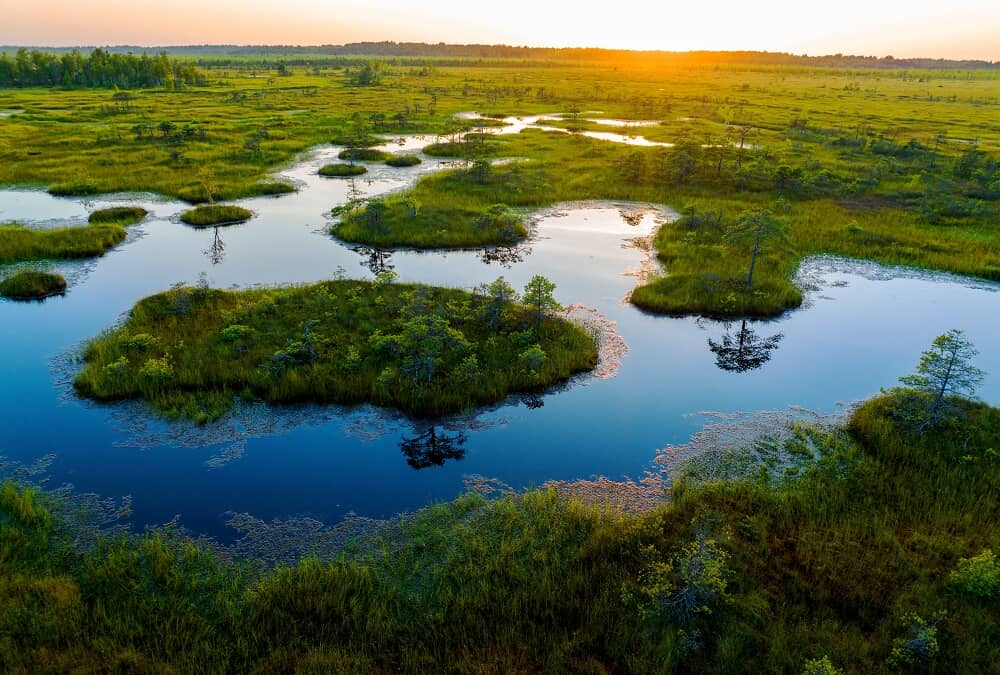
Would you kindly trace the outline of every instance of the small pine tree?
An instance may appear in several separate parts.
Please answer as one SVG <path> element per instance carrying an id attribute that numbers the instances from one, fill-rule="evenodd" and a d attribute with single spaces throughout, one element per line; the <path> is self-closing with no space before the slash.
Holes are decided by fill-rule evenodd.
<path id="1" fill-rule="evenodd" d="M 555 299 L 553 293 L 556 285 L 543 276 L 535 275 L 524 288 L 523 302 L 534 309 L 535 325 L 537 329 L 540 325 L 546 311 L 556 311 L 560 309 L 560 305 Z"/>
<path id="2" fill-rule="evenodd" d="M 954 416 L 958 410 L 950 399 L 957 396 L 971 398 L 975 396 L 976 387 L 983 381 L 984 372 L 972 364 L 972 359 L 979 353 L 961 330 L 953 329 L 935 338 L 930 349 L 922 354 L 916 373 L 899 378 L 901 383 L 919 394 L 918 404 L 911 413 L 912 421 L 918 434 L 937 426 Z"/>

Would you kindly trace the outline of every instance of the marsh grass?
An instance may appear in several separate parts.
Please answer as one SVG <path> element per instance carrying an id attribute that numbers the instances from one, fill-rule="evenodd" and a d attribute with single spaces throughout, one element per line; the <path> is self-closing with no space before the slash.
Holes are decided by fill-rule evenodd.
<path id="1" fill-rule="evenodd" d="M 412 154 L 405 154 L 401 155 L 394 155 L 385 160 L 386 165 L 394 167 L 409 167 L 419 165 L 422 161 L 419 156 Z"/>
<path id="2" fill-rule="evenodd" d="M 6 263 L 30 260 L 51 259 L 73 259 L 99 256 L 126 238 L 126 228 L 119 223 L 101 223 L 84 226 L 50 229 L 34 229 L 18 225 L 0 225 L 0 263 Z"/>
<path id="3" fill-rule="evenodd" d="M 0 281 L 0 295 L 11 299 L 22 300 L 38 300 L 64 293 L 67 287 L 66 279 L 60 275 L 43 271 L 27 270 L 21 270 Z"/>
<path id="4" fill-rule="evenodd" d="M 365 166 L 358 164 L 336 163 L 323 165 L 318 171 L 319 175 L 327 177 L 350 177 L 364 174 L 368 171 Z"/>
<path id="5" fill-rule="evenodd" d="M 422 286 L 336 281 L 309 286 L 236 292 L 181 287 L 139 301 L 123 326 L 95 339 L 83 352 L 86 365 L 75 380 L 80 395 L 101 400 L 144 398 L 163 414 L 208 421 L 230 410 L 235 396 L 259 398 L 271 403 L 315 402 L 349 404 L 366 403 L 395 407 L 419 416 L 435 416 L 501 400 L 510 393 L 545 388 L 596 365 L 596 346 L 587 332 L 563 319 L 548 318 L 536 329 L 527 309 L 514 304 L 496 312 L 489 323 L 482 315 L 486 300 L 463 291 Z M 542 362 L 529 367 L 522 355 L 536 344 L 544 351 Z"/>
<path id="6" fill-rule="evenodd" d="M 137 223 L 143 220 L 149 213 L 141 207 L 131 206 L 125 207 L 112 207 L 96 210 L 90 213 L 87 221 L 92 224 L 101 223 L 115 223 L 126 225 Z"/>
<path id="7" fill-rule="evenodd" d="M 253 213 L 249 210 L 235 205 L 209 204 L 211 205 L 200 205 L 181 214 L 180 218 L 183 222 L 196 227 L 236 224 L 244 222 L 253 217 Z"/>
<path id="8" fill-rule="evenodd" d="M 348 148 L 343 150 L 338 153 L 338 158 L 343 160 L 377 162 L 383 161 L 391 157 L 390 153 L 372 148 Z"/>
<path id="9" fill-rule="evenodd" d="M 219 672 L 271 671 L 396 672 L 801 672 L 807 661 L 825 658 L 844 672 L 898 673 L 887 661 L 913 616 L 945 618 L 937 624 L 938 654 L 922 667 L 931 672 L 992 672 L 1000 656 L 1000 622 L 995 599 L 979 599 L 954 590 L 949 579 L 962 561 L 1000 544 L 1000 409 L 964 402 L 965 417 L 918 438 L 895 424 L 896 399 L 886 396 L 861 405 L 844 429 L 799 429 L 787 450 L 815 457 L 793 480 L 680 481 L 673 488 L 673 502 L 646 514 L 625 514 L 564 499 L 551 489 L 487 500 L 475 493 L 424 510 L 336 560 L 309 559 L 270 571 L 224 561 L 172 531 L 108 541 L 82 552 L 72 548 L 73 534 L 49 512 L 50 496 L 6 483 L 0 491 L 0 533 L 5 610 L 0 616 L 3 668 Z M 705 539 L 723 553 L 722 592 L 692 618 L 674 612 L 668 602 L 683 585 L 677 556 Z M 661 597 L 663 604 L 636 604 L 636 597 Z"/>

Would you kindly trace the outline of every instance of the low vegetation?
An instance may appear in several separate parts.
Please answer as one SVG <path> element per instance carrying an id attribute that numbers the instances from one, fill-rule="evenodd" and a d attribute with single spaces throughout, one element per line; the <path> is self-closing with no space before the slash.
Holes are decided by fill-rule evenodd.
<path id="1" fill-rule="evenodd" d="M 997 565 L 992 552 L 1000 543 L 1000 410 L 955 399 L 960 414 L 920 435 L 897 421 L 897 397 L 889 394 L 862 405 L 844 428 L 800 427 L 783 446 L 802 470 L 785 474 L 764 471 L 728 481 L 679 480 L 670 503 L 650 513 L 632 515 L 591 507 L 544 490 L 488 501 L 474 493 L 426 510 L 338 560 L 309 559 L 268 572 L 230 563 L 172 533 L 111 540 L 82 552 L 73 548 L 72 532 L 60 518 L 57 499 L 7 483 L 0 492 L 1 569 L 7 582 L 0 632 L 8 636 L 0 656 L 5 670 L 108 670 L 208 672 L 282 671 L 363 672 L 746 672 L 992 672 L 1000 658 Z"/>
<path id="2" fill-rule="evenodd" d="M 401 155 L 394 155 L 385 160 L 386 165 L 394 167 L 409 167 L 419 165 L 422 161 L 419 156 L 412 154 L 405 154 Z"/>
<path id="3" fill-rule="evenodd" d="M 3 279 L 0 283 L 0 295 L 14 300 L 39 300 L 65 292 L 67 285 L 65 278 L 58 274 L 43 271 L 27 270 L 21 270 Z"/>
<path id="4" fill-rule="evenodd" d="M 140 222 L 147 216 L 148 212 L 144 208 L 133 206 L 125 207 L 112 207 L 96 210 L 90 213 L 88 220 L 90 224 L 103 223 L 118 223 L 124 225 L 132 224 Z"/>
<path id="5" fill-rule="evenodd" d="M 83 226 L 49 229 L 36 229 L 14 224 L 0 225 L 0 263 L 47 259 L 73 259 L 99 256 L 126 238 L 126 227 L 119 223 L 101 223 Z"/>
<path id="6" fill-rule="evenodd" d="M 338 153 L 338 159 L 347 160 L 352 162 L 359 161 L 364 161 L 373 162 L 384 161 L 391 157 L 390 153 L 373 148 L 366 148 L 359 147 L 355 148 L 348 148 L 343 150 Z"/>
<path id="7" fill-rule="evenodd" d="M 552 289 L 530 289 L 524 301 L 547 312 L 514 303 L 517 295 L 502 279 L 473 293 L 432 287 L 394 284 L 386 275 L 376 282 L 334 281 L 310 286 L 237 292 L 180 287 L 138 302 L 123 326 L 95 339 L 84 351 L 85 367 L 75 381 L 80 395 L 101 400 L 144 398 L 163 414 L 209 421 L 229 410 L 236 395 L 274 403 L 305 401 L 348 404 L 369 403 L 395 407 L 419 416 L 440 415 L 500 400 L 512 392 L 542 389 L 596 365 L 594 340 L 580 326 L 548 315 Z"/>
<path id="8" fill-rule="evenodd" d="M 367 173 L 367 168 L 359 164 L 337 163 L 323 165 L 318 171 L 319 175 L 327 177 L 348 177 L 361 175 Z"/>
<path id="9" fill-rule="evenodd" d="M 253 213 L 245 208 L 233 205 L 212 204 L 198 206 L 183 213 L 180 217 L 183 222 L 196 227 L 235 224 L 244 222 L 253 217 Z"/>

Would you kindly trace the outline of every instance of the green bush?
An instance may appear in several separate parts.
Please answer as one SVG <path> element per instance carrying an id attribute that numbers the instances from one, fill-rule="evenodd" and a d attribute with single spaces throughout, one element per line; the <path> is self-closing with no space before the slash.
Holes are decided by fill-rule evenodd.
<path id="1" fill-rule="evenodd" d="M 988 599 L 996 597 L 1000 588 L 1000 566 L 997 562 L 996 556 L 990 549 L 986 549 L 978 555 L 971 558 L 962 558 L 959 562 L 956 570 L 951 573 L 950 582 L 956 589 L 965 594 L 979 598 Z"/>

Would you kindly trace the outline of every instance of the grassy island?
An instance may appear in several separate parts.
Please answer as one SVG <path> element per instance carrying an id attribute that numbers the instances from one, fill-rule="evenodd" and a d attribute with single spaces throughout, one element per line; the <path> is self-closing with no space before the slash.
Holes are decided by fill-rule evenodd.
<path id="1" fill-rule="evenodd" d="M 146 210 L 140 207 L 132 206 L 125 206 L 121 207 L 112 207 L 96 210 L 90 213 L 87 221 L 92 224 L 105 223 L 116 223 L 124 225 L 134 224 L 143 220 L 149 214 Z"/>
<path id="2" fill-rule="evenodd" d="M 426 510 L 347 558 L 306 560 L 263 573 L 225 561 L 172 531 L 112 540 L 80 552 L 55 497 L 6 483 L 0 491 L 0 536 L 5 543 L 0 565 L 6 584 L 0 629 L 7 637 L 2 658 L 6 669 L 168 672 L 539 672 L 634 673 L 673 672 L 777 672 L 800 673 L 994 672 L 1000 657 L 1000 569 L 994 552 L 1000 549 L 1000 409 L 956 400 L 965 416 L 920 436 L 897 423 L 900 400 L 891 396 L 867 402 L 839 429 L 802 428 L 785 444 L 793 457 L 811 457 L 796 474 L 768 480 L 758 474 L 721 481 L 681 480 L 674 485 L 672 502 L 647 513 L 629 514 L 589 506 L 546 489 L 489 501 L 474 493 Z M 321 286 L 339 294 L 373 289 L 334 284 Z"/>
<path id="3" fill-rule="evenodd" d="M 253 217 L 253 213 L 249 210 L 235 205 L 228 205 L 213 204 L 198 206 L 183 213 L 180 218 L 183 222 L 196 227 L 236 224 L 244 222 Z"/>
<path id="4" fill-rule="evenodd" d="M 322 166 L 318 171 L 319 175 L 326 177 L 348 177 L 362 175 L 367 173 L 367 169 L 364 165 L 343 163 L 333 163 Z"/>
<path id="5" fill-rule="evenodd" d="M 344 160 L 376 162 L 383 161 L 391 157 L 390 153 L 373 148 L 348 148 L 338 152 L 338 158 Z"/>
<path id="6" fill-rule="evenodd" d="M 418 165 L 422 163 L 422 161 L 419 156 L 412 154 L 405 154 L 392 156 L 385 160 L 385 164 L 392 167 L 409 167 Z"/>
<path id="7" fill-rule="evenodd" d="M 95 339 L 84 351 L 85 367 L 75 381 L 80 395 L 101 400 L 144 398 L 163 414 L 207 421 L 223 415 L 238 395 L 278 403 L 306 401 L 352 404 L 368 402 L 397 408 L 415 415 L 440 415 L 500 400 L 512 392 L 542 389 L 596 365 L 595 343 L 585 330 L 563 319 L 537 314 L 523 306 L 507 302 L 509 286 L 492 286 L 475 294 L 458 290 L 378 282 L 332 281 L 309 286 L 238 292 L 181 287 L 139 301 L 123 326 Z"/>
<path id="8" fill-rule="evenodd" d="M 0 281 L 0 295 L 14 300 L 39 300 L 65 292 L 67 285 L 65 278 L 60 275 L 43 271 L 22 270 Z"/>
<path id="9" fill-rule="evenodd" d="M 125 239 L 126 235 L 126 227 L 119 223 L 101 223 L 83 226 L 49 229 L 35 229 L 14 224 L 0 225 L 0 263 L 7 263 L 30 260 L 49 259 L 73 259 L 99 256 Z"/>

